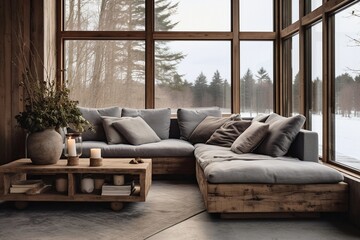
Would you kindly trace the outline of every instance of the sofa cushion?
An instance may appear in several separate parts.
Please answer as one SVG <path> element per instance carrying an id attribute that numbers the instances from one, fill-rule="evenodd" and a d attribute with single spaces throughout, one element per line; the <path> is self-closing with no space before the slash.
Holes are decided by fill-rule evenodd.
<path id="1" fill-rule="evenodd" d="M 233 143 L 238 137 L 241 134 L 250 126 L 251 122 L 252 121 L 245 121 L 241 120 L 243 121 L 231 121 L 227 122 L 214 132 L 206 143 L 206 144 L 217 145 L 225 147 L 230 147 Z"/>
<path id="2" fill-rule="evenodd" d="M 225 123 L 231 119 L 227 117 L 218 117 L 208 116 L 199 123 L 191 134 L 189 138 L 189 141 L 194 144 L 197 143 L 204 143 L 210 138 L 213 133 Z"/>
<path id="3" fill-rule="evenodd" d="M 137 145 L 154 142 L 157 142 L 161 140 L 156 134 L 150 126 L 140 117 L 122 117 L 122 118 L 112 124 L 120 133 L 130 144 Z"/>
<path id="4" fill-rule="evenodd" d="M 166 139 L 158 142 L 139 145 L 123 144 L 117 144 L 109 145 L 104 142 L 94 141 L 89 141 L 83 142 L 83 152 L 82 157 L 90 158 L 90 148 L 101 148 L 101 153 L 103 158 L 119 158 L 123 157 L 127 158 L 132 157 L 192 157 L 194 153 L 194 146 L 190 143 L 186 141 L 178 139 Z"/>
<path id="5" fill-rule="evenodd" d="M 272 113 L 266 121 L 269 125 L 269 129 L 268 134 L 265 138 L 263 142 L 255 149 L 255 152 L 258 153 L 273 156 L 281 156 L 285 155 L 288 151 L 291 144 L 300 130 L 304 123 L 306 118 L 304 116 L 300 115 L 293 116 L 288 118 Z"/>
<path id="6" fill-rule="evenodd" d="M 219 117 L 221 117 L 221 112 L 220 108 L 216 107 L 211 107 L 213 108 L 197 108 L 191 109 L 181 108 L 177 110 L 177 115 L 180 132 L 180 139 L 187 140 L 188 140 L 191 134 L 194 130 L 199 124 L 202 121 L 208 116 Z"/>
<path id="7" fill-rule="evenodd" d="M 103 116 L 102 115 L 103 126 L 108 144 L 112 144 L 127 143 L 126 139 L 112 126 L 113 123 L 121 119 L 117 117 Z"/>
<path id="8" fill-rule="evenodd" d="M 184 157 L 184 156 L 188 157 L 193 156 L 194 146 L 190 143 L 186 141 L 179 139 L 165 139 L 167 140 L 162 140 L 159 142 L 145 144 L 137 146 L 136 151 L 138 155 L 138 156 L 147 157 Z"/>
<path id="9" fill-rule="evenodd" d="M 104 158 L 111 158 L 132 157 L 136 157 L 136 153 L 135 150 L 137 146 L 129 144 L 114 144 L 110 145 L 105 142 L 99 141 L 84 141 L 82 145 L 83 145 L 83 153 L 80 157 L 89 158 L 90 156 L 90 149 L 93 148 L 100 148 L 101 150 L 101 156 Z"/>
<path id="10" fill-rule="evenodd" d="M 159 138 L 164 139 L 168 139 L 169 137 L 170 123 L 171 113 L 171 109 L 169 108 L 157 109 L 139 109 L 123 108 L 122 112 L 122 116 L 125 117 L 135 117 L 140 116 L 155 132 L 158 136 Z"/>
<path id="11" fill-rule="evenodd" d="M 92 124 L 94 128 L 94 132 L 89 130 L 82 133 L 82 137 L 83 141 L 106 141 L 106 136 L 103 127 L 102 119 L 101 116 L 121 117 L 121 108 L 117 107 L 101 108 L 91 108 L 79 107 L 79 109 L 82 114 L 82 116 Z"/>
<path id="12" fill-rule="evenodd" d="M 269 128 L 269 124 L 259 122 L 255 121 L 235 140 L 231 147 L 231 150 L 236 153 L 242 154 L 243 153 L 247 153 L 251 152 L 257 147 L 267 134 Z"/>
<path id="13" fill-rule="evenodd" d="M 217 146 L 202 144 L 196 144 L 194 154 L 204 173 L 207 180 L 212 183 L 246 183 L 291 184 L 306 184 L 329 183 L 336 183 L 344 180 L 342 174 L 335 170 L 319 163 L 303 161 L 290 157 L 283 156 L 279 157 L 272 157 L 267 155 L 263 155 L 251 153 L 241 154 L 237 154 L 233 152 L 228 148 Z"/>

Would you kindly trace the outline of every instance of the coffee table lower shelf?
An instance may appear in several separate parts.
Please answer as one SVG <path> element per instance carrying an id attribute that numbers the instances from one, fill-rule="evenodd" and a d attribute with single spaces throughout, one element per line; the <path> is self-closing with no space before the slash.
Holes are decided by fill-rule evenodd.
<path id="1" fill-rule="evenodd" d="M 120 210 L 125 202 L 145 202 L 149 190 L 151 185 L 151 159 L 143 159 L 144 163 L 138 164 L 129 164 L 130 159 L 103 159 L 103 166 L 97 167 L 89 167 L 89 159 L 80 159 L 80 164 L 77 166 L 66 166 L 66 161 L 60 160 L 57 164 L 51 165 L 34 165 L 27 159 L 21 159 L 0 167 L 0 200 L 7 201 L 14 201 L 17 208 L 22 209 L 26 207 L 28 202 L 37 201 L 81 202 L 110 202 L 110 208 L 116 211 Z M 112 175 L 121 175 L 127 176 L 125 178 L 133 179 L 136 183 L 134 192 L 128 196 L 115 196 L 101 195 L 101 190 L 98 190 L 93 193 L 81 193 L 79 183 L 79 179 L 84 175 L 102 176 L 107 179 L 112 179 Z M 34 176 L 52 181 L 51 185 L 55 186 L 54 180 L 60 175 L 67 177 L 67 191 L 64 193 L 57 192 L 54 187 L 43 193 L 31 195 L 21 193 L 10 193 L 10 187 L 15 181 L 28 179 Z"/>

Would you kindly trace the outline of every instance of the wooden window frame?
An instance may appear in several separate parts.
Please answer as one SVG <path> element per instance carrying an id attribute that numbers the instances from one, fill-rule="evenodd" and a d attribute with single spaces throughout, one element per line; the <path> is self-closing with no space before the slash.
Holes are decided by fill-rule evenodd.
<path id="1" fill-rule="evenodd" d="M 280 53 L 281 59 L 279 63 L 281 71 L 280 79 L 281 87 L 277 97 L 280 101 L 279 106 L 280 114 L 288 116 L 291 112 L 291 105 L 289 109 L 287 100 L 291 94 L 286 90 L 288 89 L 284 79 L 286 78 L 286 71 L 284 61 L 288 56 L 284 55 L 284 41 L 288 38 L 297 33 L 299 34 L 299 50 L 300 48 L 299 61 L 300 65 L 299 74 L 301 85 L 301 95 L 302 103 L 301 113 L 309 117 L 310 102 L 308 102 L 309 87 L 305 81 L 305 77 L 307 73 L 306 56 L 307 52 L 306 45 L 306 38 L 305 33 L 307 29 L 321 20 L 322 24 L 322 58 L 323 63 L 322 68 L 323 93 L 322 91 L 323 105 L 322 109 L 323 113 L 323 144 L 322 161 L 329 163 L 356 173 L 360 171 L 331 160 L 334 159 L 335 149 L 335 137 L 334 133 L 335 129 L 335 110 L 334 75 L 335 64 L 334 53 L 334 24 L 332 16 L 339 10 L 352 4 L 357 2 L 357 0 L 323 0 L 323 4 L 307 14 L 305 14 L 305 0 L 299 0 L 299 20 L 280 30 Z M 282 26 L 284 10 L 283 2 L 281 1 L 279 9 L 280 9 L 279 19 L 281 20 L 279 25 Z M 311 125 L 307 122 L 304 129 L 309 129 Z"/>
<path id="2" fill-rule="evenodd" d="M 274 32 L 240 32 L 239 29 L 239 5 L 241 0 L 229 0 L 231 3 L 231 30 L 224 32 L 206 32 L 202 31 L 196 32 L 193 31 L 161 32 L 154 30 L 154 0 L 145 0 L 145 9 L 146 19 L 144 31 L 64 31 L 63 27 L 64 0 L 57 0 L 57 6 L 56 17 L 57 21 L 56 36 L 57 60 L 57 65 L 58 71 L 57 79 L 59 86 L 63 85 L 64 74 L 61 70 L 65 67 L 64 58 L 64 42 L 67 40 L 144 40 L 146 48 L 145 53 L 145 108 L 155 108 L 155 82 L 154 75 L 155 71 L 154 52 L 154 45 L 156 40 L 204 40 L 227 41 L 231 42 L 231 113 L 240 113 L 240 53 L 241 49 L 239 48 L 240 40 L 270 40 L 274 41 L 274 96 L 274 111 L 276 111 L 279 102 L 276 98 L 276 86 L 280 86 L 277 82 L 279 71 L 279 67 L 276 60 L 279 58 L 279 48 L 278 19 L 278 12 L 279 0 L 272 0 L 274 5 Z"/>

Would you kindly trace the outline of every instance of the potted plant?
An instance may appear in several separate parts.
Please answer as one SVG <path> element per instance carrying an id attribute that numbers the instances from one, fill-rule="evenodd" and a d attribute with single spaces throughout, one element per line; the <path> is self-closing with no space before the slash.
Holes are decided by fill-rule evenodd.
<path id="1" fill-rule="evenodd" d="M 45 78 L 41 79 L 36 71 L 31 71 L 28 62 L 24 56 L 21 56 L 25 59 L 23 62 L 24 67 L 23 69 L 21 85 L 24 89 L 25 99 L 24 111 L 15 116 L 18 125 L 28 133 L 27 141 L 27 152 L 29 156 L 34 164 L 54 164 L 60 159 L 63 147 L 63 138 L 59 132 L 66 127 L 71 127 L 74 131 L 82 132 L 88 129 L 92 129 L 91 123 L 84 119 L 78 107 L 78 101 L 71 100 L 69 96 L 70 91 L 66 86 L 58 87 L 55 80 L 50 78 L 45 65 L 43 67 Z M 29 54 L 33 58 L 39 55 Z"/>

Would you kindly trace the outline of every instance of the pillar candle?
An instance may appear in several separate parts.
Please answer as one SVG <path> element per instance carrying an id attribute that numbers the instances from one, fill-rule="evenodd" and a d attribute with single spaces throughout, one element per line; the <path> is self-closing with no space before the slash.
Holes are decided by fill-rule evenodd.
<path id="1" fill-rule="evenodd" d="M 91 150 L 90 148 L 90 153 L 91 153 L 90 157 L 93 158 L 101 158 L 101 149 L 99 148 L 92 148 Z"/>
<path id="2" fill-rule="evenodd" d="M 76 148 L 75 139 L 71 139 L 71 138 L 67 140 L 68 154 L 68 156 L 72 157 L 76 157 L 77 156 L 76 152 Z"/>

